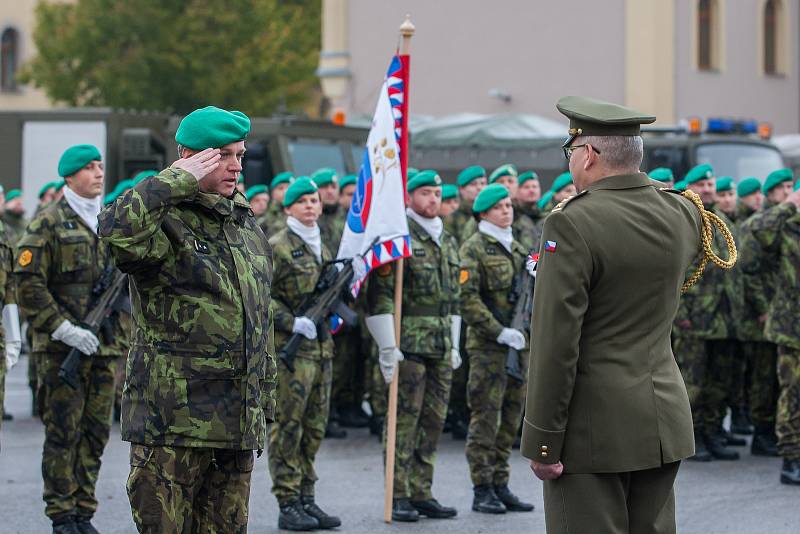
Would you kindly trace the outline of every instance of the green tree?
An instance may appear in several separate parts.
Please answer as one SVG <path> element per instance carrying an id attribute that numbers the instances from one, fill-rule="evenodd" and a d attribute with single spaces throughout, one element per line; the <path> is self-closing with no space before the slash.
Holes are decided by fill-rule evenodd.
<path id="1" fill-rule="evenodd" d="M 94 106 L 185 113 L 201 106 L 212 104 L 257 115 L 267 115 L 283 104 L 289 109 L 300 109 L 314 94 L 319 84 L 314 72 L 319 59 L 321 0 L 90 0 L 78 0 L 71 4 L 42 2 L 37 5 L 34 39 L 39 54 L 23 67 L 21 80 L 44 89 L 51 100 L 74 106 Z"/>

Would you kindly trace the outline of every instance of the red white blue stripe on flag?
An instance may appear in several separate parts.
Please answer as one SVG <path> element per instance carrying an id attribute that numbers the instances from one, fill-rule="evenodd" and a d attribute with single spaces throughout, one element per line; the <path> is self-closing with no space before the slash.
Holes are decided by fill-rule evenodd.
<path id="1" fill-rule="evenodd" d="M 545 243 L 545 251 L 548 252 L 555 252 L 556 250 L 556 245 L 557 245 L 556 241 L 547 240 Z"/>

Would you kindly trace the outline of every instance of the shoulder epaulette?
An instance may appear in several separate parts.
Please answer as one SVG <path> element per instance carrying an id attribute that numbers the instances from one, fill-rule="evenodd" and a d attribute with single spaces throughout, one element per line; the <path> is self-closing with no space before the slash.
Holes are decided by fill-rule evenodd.
<path id="1" fill-rule="evenodd" d="M 658 190 L 675 194 L 682 196 L 682 191 L 673 188 L 663 187 L 659 187 Z"/>
<path id="2" fill-rule="evenodd" d="M 561 211 L 565 208 L 564 207 L 572 201 L 580 197 L 584 196 L 589 192 L 586 190 L 563 200 L 558 203 L 551 211 L 551 213 Z"/>

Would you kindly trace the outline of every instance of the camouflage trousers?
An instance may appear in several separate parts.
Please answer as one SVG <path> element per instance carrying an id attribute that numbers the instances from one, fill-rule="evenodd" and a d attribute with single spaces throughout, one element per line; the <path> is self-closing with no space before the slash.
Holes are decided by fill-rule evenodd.
<path id="1" fill-rule="evenodd" d="M 470 416 L 468 404 L 468 387 L 467 383 L 470 375 L 470 356 L 465 348 L 466 332 L 466 323 L 462 323 L 460 349 L 460 353 L 462 357 L 462 365 L 457 369 L 453 371 L 452 384 L 449 403 L 449 409 L 450 417 L 454 420 L 468 422 Z"/>
<path id="2" fill-rule="evenodd" d="M 45 514 L 52 519 L 57 519 L 70 515 L 93 516 L 97 508 L 98 502 L 95 496 L 95 488 L 101 464 L 101 457 L 109 437 L 114 386 L 115 359 L 103 357 L 83 358 L 79 367 L 80 385 L 77 391 L 63 383 L 58 376 L 58 370 L 66 357 L 66 353 L 37 353 L 36 358 L 40 368 L 39 395 L 42 419 L 45 427 L 45 436 L 42 455 L 42 472 L 44 483 L 43 498 L 46 504 Z"/>
<path id="3" fill-rule="evenodd" d="M 521 421 L 526 393 L 526 383 L 509 378 L 505 370 L 506 352 L 481 352 L 473 351 L 468 384 L 468 398 L 471 411 L 468 436 L 466 446 L 466 455 L 473 485 L 493 484 L 497 486 L 508 484 L 510 473 L 509 460 Z"/>
<path id="4" fill-rule="evenodd" d="M 126 372 L 127 355 L 117 356 L 117 366 L 115 374 L 114 408 L 118 414 L 121 409 L 121 401 Z"/>
<path id="5" fill-rule="evenodd" d="M 734 351 L 733 354 L 731 381 L 731 386 L 728 393 L 727 404 L 732 410 L 739 409 L 745 411 L 749 405 L 749 386 L 751 382 L 752 364 L 751 354 L 746 351 L 744 347 L 745 342 L 739 341 L 732 342 Z"/>
<path id="6" fill-rule="evenodd" d="M 377 349 L 372 355 L 372 351 L 366 363 L 366 373 L 368 380 L 367 390 L 369 399 L 369 403 L 372 411 L 373 417 L 384 417 L 388 408 L 387 404 L 388 400 L 387 395 L 388 389 L 381 373 L 377 358 Z"/>
<path id="7" fill-rule="evenodd" d="M 394 498 L 410 498 L 414 500 L 424 500 L 432 498 L 431 491 L 437 447 L 446 416 L 452 378 L 452 369 L 449 358 L 434 359 L 417 357 L 406 354 L 406 359 L 399 364 L 398 379 L 398 400 L 397 411 Z"/>
<path id="8" fill-rule="evenodd" d="M 295 370 L 292 374 L 283 363 L 278 364 L 278 390 L 276 402 L 276 422 L 269 426 L 268 451 L 269 469 L 273 484 L 272 491 L 280 505 L 303 496 L 314 496 L 314 484 L 318 478 L 314 468 L 315 458 L 323 438 L 328 419 L 332 374 L 332 363 L 330 359 L 316 360 L 298 358 L 294 360 Z"/>
<path id="9" fill-rule="evenodd" d="M 675 355 L 685 382 L 691 406 L 695 432 L 713 434 L 720 429 L 727 410 L 727 400 L 731 391 L 735 352 L 735 340 L 707 340 L 683 336 L 675 338 Z"/>
<path id="10" fill-rule="evenodd" d="M 793 460 L 800 460 L 800 349 L 792 348 L 785 346 L 778 346 L 778 378 L 780 389 L 776 420 L 776 434 L 778 438 L 778 451 L 783 458 Z"/>
<path id="11" fill-rule="evenodd" d="M 130 454 L 130 472 L 127 482 L 127 491 L 134 521 L 139 532 L 145 534 L 234 533 L 247 533 L 250 481 L 254 463 L 253 450 L 240 451 L 224 449 L 151 446 L 131 443 Z"/>
<path id="12" fill-rule="evenodd" d="M 346 327 L 343 331 L 333 336 L 334 346 L 333 374 L 332 383 L 331 402 L 333 406 L 345 406 L 360 405 L 363 396 L 364 378 L 364 358 L 362 352 L 362 336 L 358 327 Z"/>
<path id="13" fill-rule="evenodd" d="M 742 350 L 751 364 L 751 371 L 748 389 L 748 395 L 751 420 L 758 431 L 765 432 L 770 432 L 774 429 L 778 394 L 777 355 L 777 349 L 775 345 L 768 342 L 754 341 L 742 342 Z"/>

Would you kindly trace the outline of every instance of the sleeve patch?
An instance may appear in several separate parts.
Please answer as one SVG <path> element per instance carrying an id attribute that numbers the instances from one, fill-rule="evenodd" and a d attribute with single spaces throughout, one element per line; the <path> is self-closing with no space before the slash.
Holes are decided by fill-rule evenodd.
<path id="1" fill-rule="evenodd" d="M 376 269 L 377 274 L 382 277 L 386 277 L 392 274 L 392 266 L 391 262 L 386 264 L 382 265 Z"/>
<path id="2" fill-rule="evenodd" d="M 462 285 L 466 283 L 469 279 L 469 271 L 465 269 L 460 269 L 459 283 Z"/>
<path id="3" fill-rule="evenodd" d="M 26 267 L 31 263 L 33 256 L 32 252 L 28 249 L 24 249 L 21 253 L 18 259 L 19 266 Z"/>

